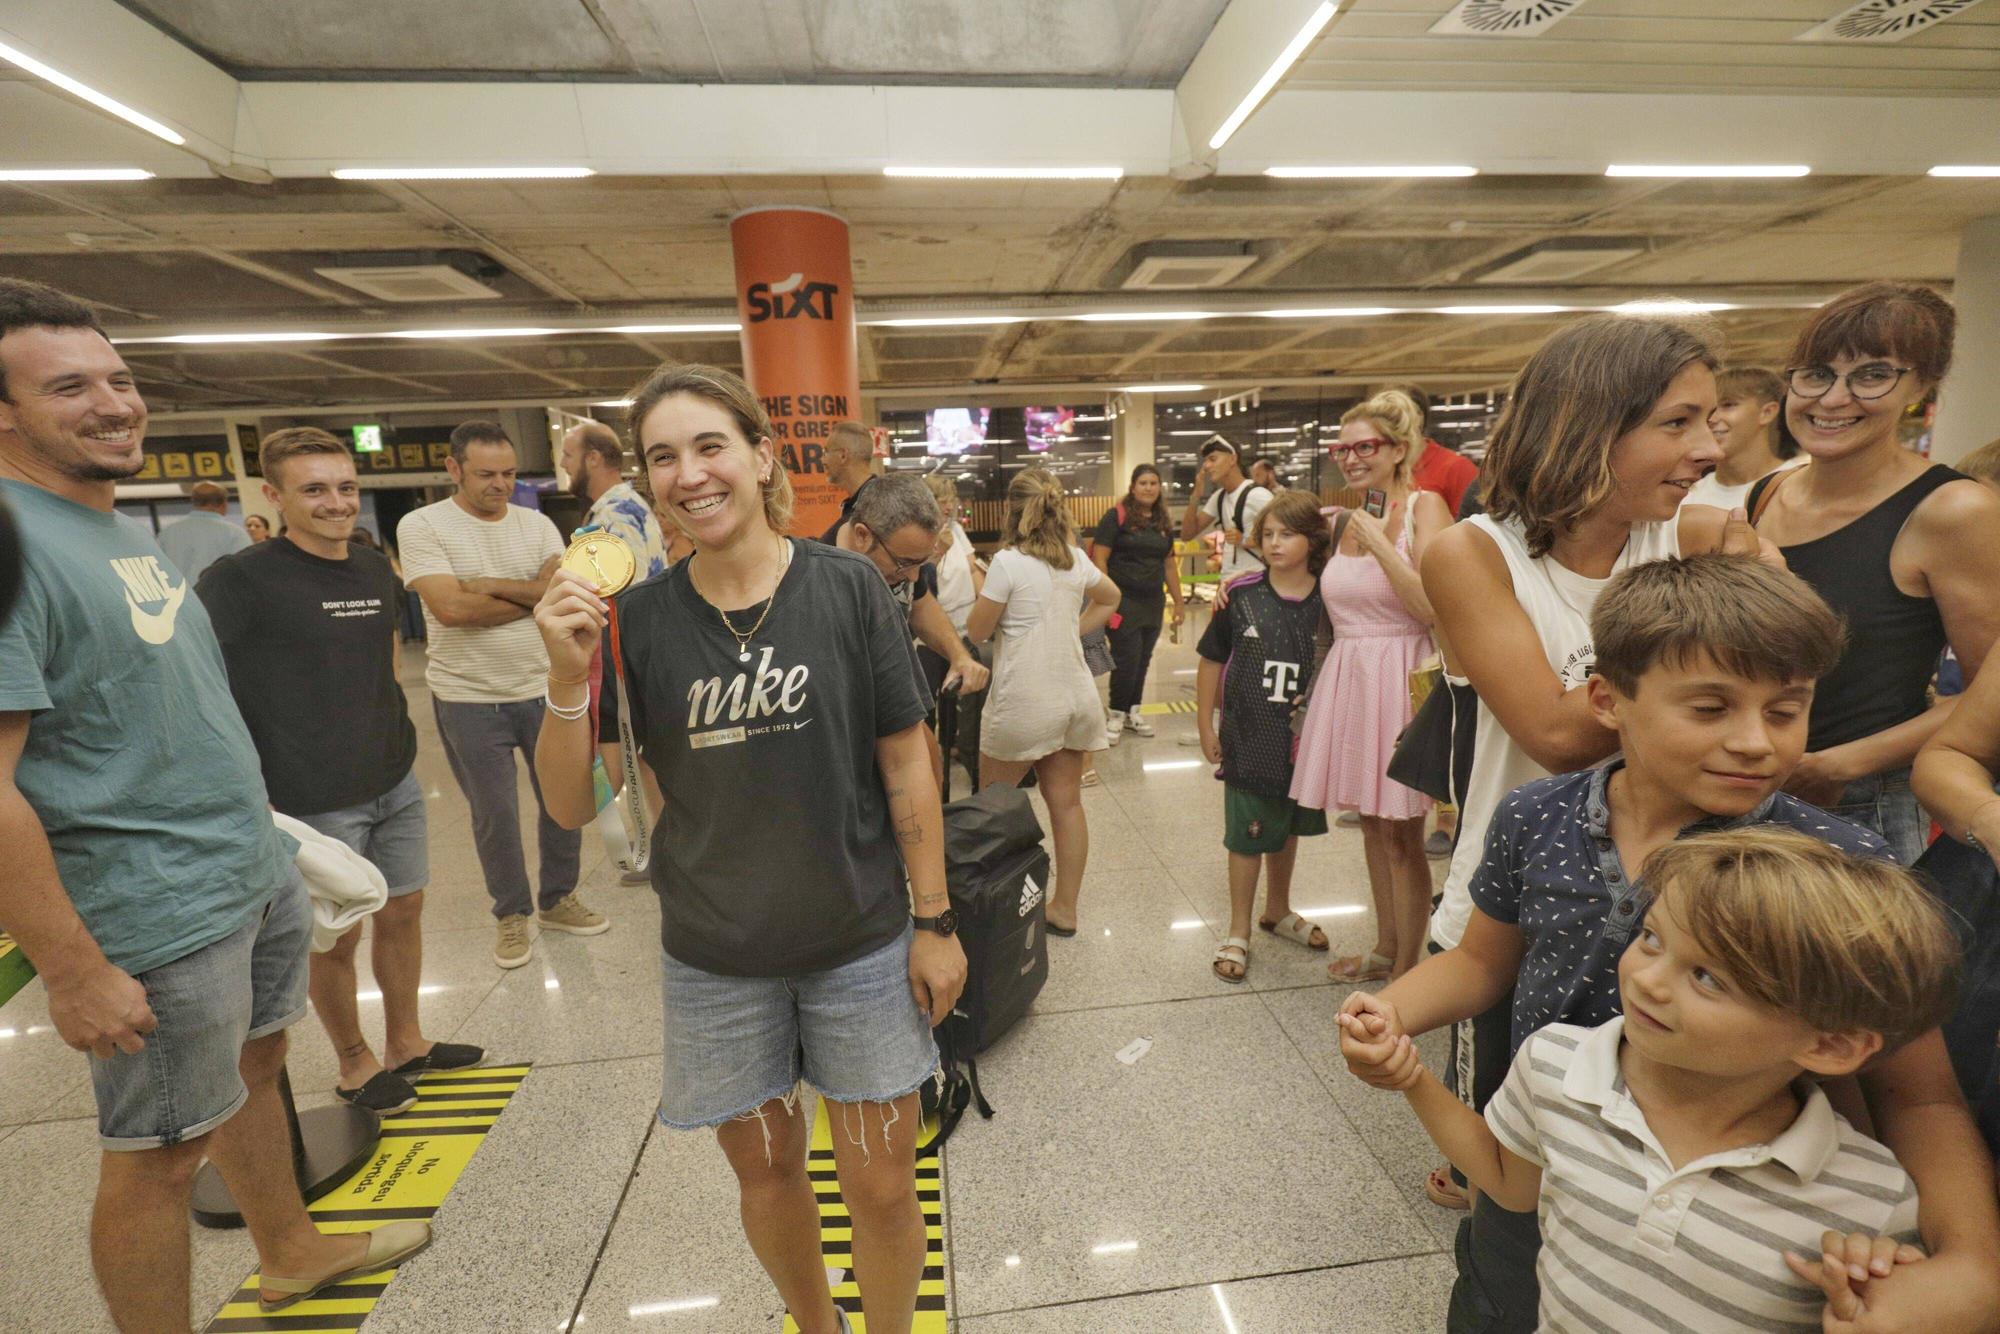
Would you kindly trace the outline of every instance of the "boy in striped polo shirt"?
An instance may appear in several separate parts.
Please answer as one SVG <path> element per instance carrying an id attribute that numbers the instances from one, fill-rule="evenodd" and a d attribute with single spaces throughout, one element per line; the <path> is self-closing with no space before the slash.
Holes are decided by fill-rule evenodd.
<path id="1" fill-rule="evenodd" d="M 1653 901 L 1617 969 L 1624 1015 L 1596 1028 L 1554 1023 L 1527 1039 L 1482 1119 L 1422 1067 L 1407 1036 L 1395 1041 L 1380 1073 L 1402 1090 L 1433 1140 L 1474 1185 L 1508 1210 L 1539 1209 L 1540 1327 L 1545 1330 L 1821 1330 L 1825 1304 L 1841 1319 L 1859 1314 L 1874 1276 L 1917 1260 L 1917 1190 L 1894 1156 L 1838 1116 L 1814 1080 L 1841 1076 L 1939 1024 L 1954 1004 L 1960 953 L 1941 911 L 1908 873 L 1794 832 L 1764 827 L 1701 835 L 1666 845 L 1645 863 Z"/>

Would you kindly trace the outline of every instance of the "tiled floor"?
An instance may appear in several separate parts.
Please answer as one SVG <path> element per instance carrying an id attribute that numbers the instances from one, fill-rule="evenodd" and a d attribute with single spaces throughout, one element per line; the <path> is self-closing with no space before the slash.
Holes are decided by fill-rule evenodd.
<path id="1" fill-rule="evenodd" d="M 1226 917 L 1220 787 L 1181 738 L 1195 726 L 1186 715 L 1155 718 L 1157 738 L 1128 737 L 1098 761 L 1103 785 L 1086 793 L 1092 844 L 1078 937 L 1053 943 L 1052 975 L 1032 1014 L 979 1061 L 995 1120 L 970 1118 L 946 1151 L 945 1190 L 954 1327 L 968 1334 L 1403 1332 L 1441 1326 L 1455 1218 L 1424 1199 L 1420 1178 L 1438 1159 L 1402 1102 L 1353 1082 L 1333 1053 L 1333 1016 L 1345 991 L 1328 983 L 1320 956 L 1266 937 L 1255 945 L 1249 986 L 1225 986 L 1208 969 Z M 418 650 L 404 664 L 423 745 L 418 769 L 431 798 L 433 880 L 426 908 L 425 1016 L 431 1036 L 479 1043 L 536 1068 L 436 1219 L 438 1243 L 396 1280 L 365 1326 L 371 1332 L 601 1330 L 775 1332 L 783 1312 L 738 1229 L 733 1180 L 709 1137 L 663 1131 L 649 1117 L 658 1089 L 657 911 L 649 889 L 620 887 L 595 835 L 586 833 L 584 896 L 615 916 L 614 930 L 596 939 L 543 938 L 529 967 L 503 974 L 490 963 L 491 929 L 464 804 L 435 745 Z M 85 1061 L 54 1038 L 37 985 L 0 1010 L 0 1214 L 15 1261 L 0 1265 L 0 1326 L 71 1333 L 110 1329 L 91 1283 L 84 1243 L 97 1155 Z M 1300 855 L 1293 903 L 1318 915 L 1340 953 L 1370 944 L 1359 832 L 1337 828 Z M 253 1265 L 243 1234 L 195 1231 L 195 1308 L 199 1324 Z M 293 1078 L 303 1104 L 326 1102 L 335 1067 L 323 1034 L 311 1021 L 294 1030 Z M 1187 698 L 1193 679 L 1191 650 L 1162 643 L 1149 699 Z M 1142 1035 L 1153 1047 L 1132 1066 L 1113 1054 Z M 380 1003 L 364 1001 L 364 1017 L 379 1029 Z"/>

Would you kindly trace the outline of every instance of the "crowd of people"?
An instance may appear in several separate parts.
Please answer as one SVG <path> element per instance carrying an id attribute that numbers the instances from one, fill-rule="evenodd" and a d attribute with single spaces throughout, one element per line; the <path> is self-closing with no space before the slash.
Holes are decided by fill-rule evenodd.
<path id="1" fill-rule="evenodd" d="M 1422 393 L 1384 389 L 1345 411 L 1328 455 L 1355 507 L 1328 505 L 1217 434 L 1177 520 L 1157 466 L 1140 464 L 1085 544 L 1057 476 L 1031 465 L 1009 479 L 997 550 L 979 559 L 950 481 L 873 469 L 870 433 L 845 423 L 824 450 L 842 512 L 818 540 L 793 537 L 793 492 L 759 399 L 728 370 L 670 364 L 635 388 L 625 431 L 579 423 L 558 455 L 585 525 L 630 551 L 635 578 L 619 591 L 564 565 L 565 540 L 547 516 L 511 503 L 519 454 L 498 423 L 466 421 L 451 436 L 453 494 L 402 519 L 392 561 L 361 536 L 354 458 L 335 436 L 294 426 L 262 440 L 263 492 L 283 535 L 251 545 L 209 493 L 159 543 L 113 517 L 114 486 L 141 466 L 146 405 L 89 308 L 46 286 L 0 280 L 0 492 L 24 539 L 22 595 L 0 626 L 0 838 L 16 857 L 0 919 L 42 973 L 57 1031 L 90 1059 L 103 1150 L 91 1258 L 121 1328 L 187 1328 L 189 1188 L 204 1157 L 222 1170 L 258 1247 L 265 1312 L 422 1251 L 428 1223 L 322 1236 L 298 1199 L 277 1087 L 289 1029 L 312 1005 L 339 1058 L 338 1097 L 385 1115 L 410 1107 L 417 1074 L 479 1065 L 486 1052 L 426 1036 L 419 1005 L 429 835 L 394 627 L 402 587 L 421 599 L 435 727 L 468 806 L 503 970 L 529 962 L 537 932 L 604 933 L 613 923 L 577 896 L 581 829 L 606 818 L 598 771 L 642 782 L 621 861 L 660 897 L 663 1125 L 712 1131 L 739 1184 L 745 1237 L 802 1331 L 849 1329 L 826 1284 L 801 1084 L 825 1098 L 868 1329 L 908 1330 L 927 1249 L 914 1180 L 921 1093 L 969 971 L 946 881 L 942 796 L 957 758 L 980 786 L 1034 784 L 1054 843 L 1045 932 L 1073 937 L 1086 911 L 1091 758 L 1134 734 L 1157 642 L 1189 617 L 1178 544 L 1213 535 L 1219 584 L 1196 650 L 1195 738 L 1221 782 L 1228 925 L 1209 967 L 1225 985 L 1247 979 L 1257 938 L 1331 954 L 1329 932 L 1291 907 L 1301 841 L 1356 816 L 1374 915 L 1370 947 L 1326 965 L 1348 991 L 1326 1036 L 1358 1080 L 1404 1097 L 1448 1164 L 1424 1188 L 1463 1209 L 1449 1329 L 1977 1329 L 2000 1327 L 2000 791 L 2000 673 L 1981 671 L 2000 628 L 2000 442 L 1949 468 L 1906 448 L 1902 428 L 1950 372 L 1954 311 L 1927 288 L 1875 283 L 1812 312 L 1783 371 L 1721 366 L 1710 333 L 1683 320 L 1610 314 L 1574 321 L 1527 359 L 1478 467 L 1428 438 Z M 368 933 L 386 1040 L 371 1049 L 356 1013 L 358 925 L 311 953 L 315 904 L 293 854 L 309 838 L 331 839 L 374 864 L 387 890 Z M 1425 831 L 1440 799 L 1459 820 L 1444 883 L 1434 887 Z M 529 877 L 517 791 L 527 760 L 541 865 Z M 1451 1055 L 1433 1072 L 1415 1040 L 1447 1028 Z M 302 697 L 327 725 L 296 727 Z"/>

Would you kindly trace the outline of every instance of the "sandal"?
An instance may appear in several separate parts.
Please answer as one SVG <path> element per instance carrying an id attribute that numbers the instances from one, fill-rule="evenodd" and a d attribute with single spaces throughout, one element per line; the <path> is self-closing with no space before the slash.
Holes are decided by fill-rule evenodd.
<path id="1" fill-rule="evenodd" d="M 1262 930 L 1282 937 L 1315 951 L 1327 951 L 1330 943 L 1322 928 L 1294 912 L 1290 912 L 1275 922 L 1260 919 L 1259 926 Z"/>
<path id="2" fill-rule="evenodd" d="M 260 1312 L 268 1315 L 308 1299 L 327 1288 L 354 1278 L 368 1276 L 399 1265 L 426 1248 L 432 1241 L 429 1223 L 418 1220 L 406 1220 L 384 1224 L 367 1233 L 368 1245 L 361 1262 L 348 1268 L 320 1278 L 293 1279 L 266 1274 L 259 1277 L 260 1289 L 281 1294 L 276 1300 L 266 1299 L 260 1290 L 258 1302 Z"/>
<path id="3" fill-rule="evenodd" d="M 1360 983 L 1386 980 L 1390 977 L 1394 966 L 1394 960 L 1371 950 L 1364 956 L 1346 956 L 1331 961 L 1327 968 L 1328 975 L 1337 983 Z"/>
<path id="4" fill-rule="evenodd" d="M 1425 1178 L 1424 1193 L 1433 1203 L 1448 1209 L 1463 1211 L 1470 1209 L 1470 1201 L 1466 1191 L 1451 1179 L 1449 1169 L 1439 1168 L 1434 1170 Z"/>
<path id="5" fill-rule="evenodd" d="M 1217 949 L 1212 961 L 1212 970 L 1219 979 L 1232 984 L 1241 984 L 1247 977 L 1248 960 L 1250 940 L 1240 937 L 1230 937 Z M 1237 971 L 1232 975 L 1223 971 L 1224 965 L 1233 965 Z"/>

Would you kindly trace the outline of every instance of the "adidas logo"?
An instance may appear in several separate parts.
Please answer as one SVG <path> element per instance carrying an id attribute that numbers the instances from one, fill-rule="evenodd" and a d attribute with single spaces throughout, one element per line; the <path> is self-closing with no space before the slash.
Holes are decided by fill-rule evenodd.
<path id="1" fill-rule="evenodd" d="M 1255 624 L 1251 624 L 1246 629 L 1242 637 L 1245 639 L 1261 639 L 1262 637 Z"/>
<path id="2" fill-rule="evenodd" d="M 1019 901 L 1018 916 L 1025 917 L 1043 900 L 1043 889 L 1030 877 L 1025 877 Z"/>

